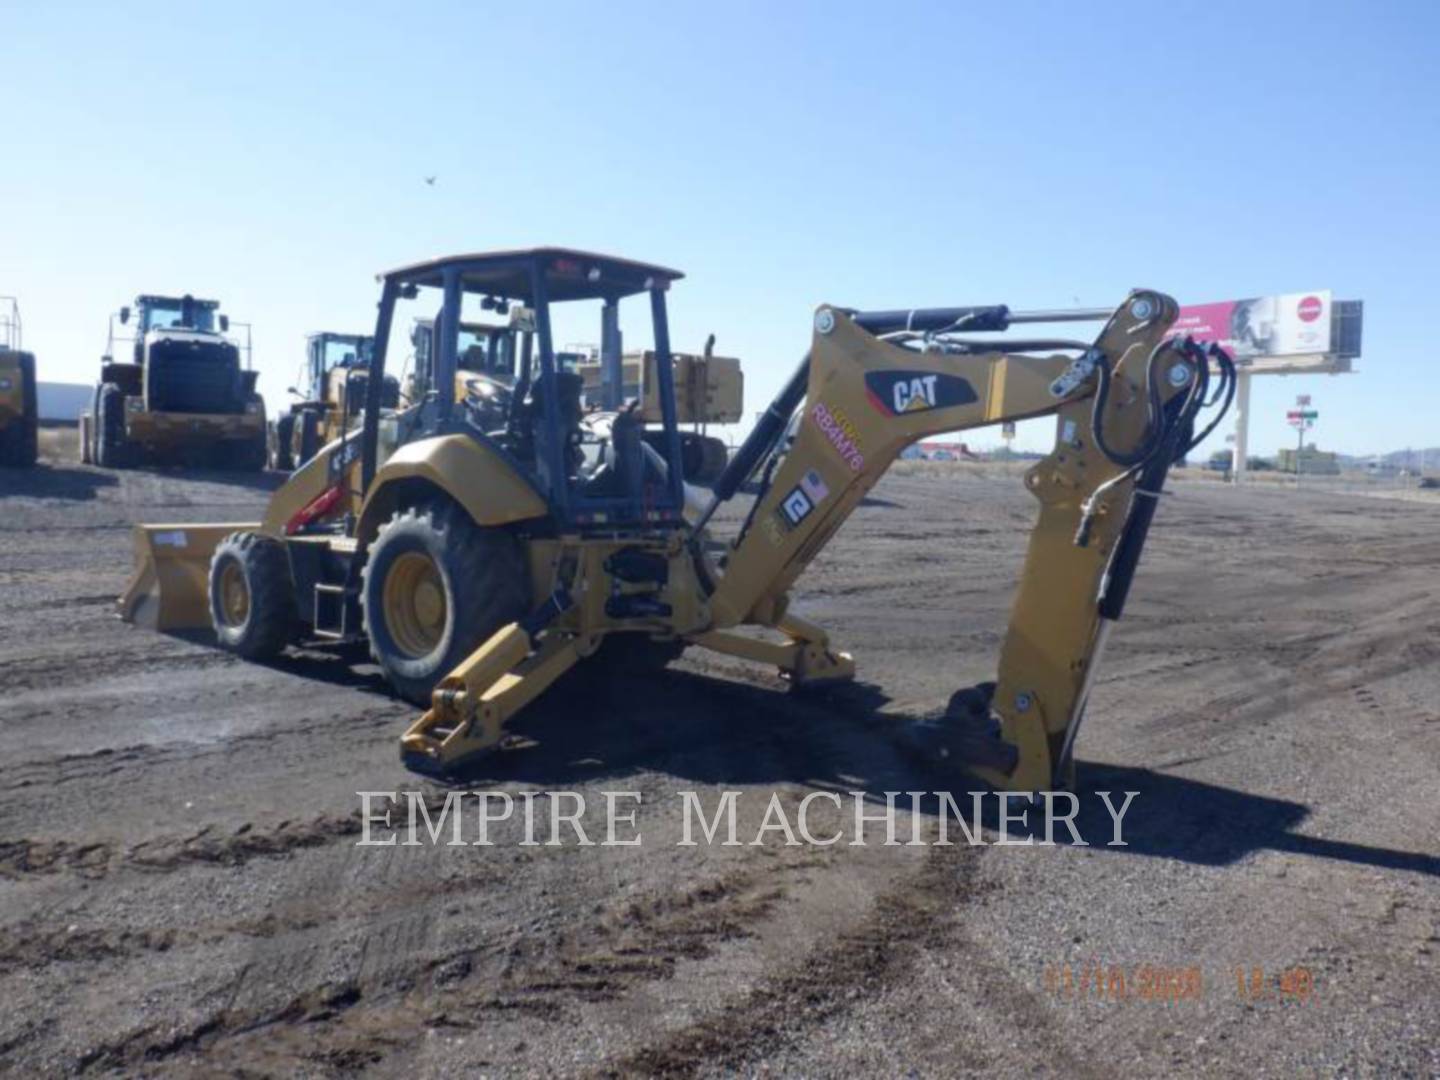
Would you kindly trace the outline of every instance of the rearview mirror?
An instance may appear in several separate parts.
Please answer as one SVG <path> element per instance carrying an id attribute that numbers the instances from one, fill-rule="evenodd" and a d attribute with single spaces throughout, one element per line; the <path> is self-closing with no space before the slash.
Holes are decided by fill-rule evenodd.
<path id="1" fill-rule="evenodd" d="M 228 332 L 229 328 L 229 322 L 228 315 L 222 313 L 219 317 L 219 324 L 222 332 Z"/>
<path id="2" fill-rule="evenodd" d="M 300 396 L 299 392 L 296 388 L 292 386 L 287 388 L 287 393 L 294 396 Z"/>
<path id="3" fill-rule="evenodd" d="M 517 305 L 510 308 L 509 315 L 509 327 L 522 332 L 535 333 L 535 313 L 533 309 L 521 305 Z"/>
<path id="4" fill-rule="evenodd" d="M 127 306 L 122 306 L 119 313 L 119 318 L 122 324 L 127 324 L 130 317 L 131 309 Z"/>

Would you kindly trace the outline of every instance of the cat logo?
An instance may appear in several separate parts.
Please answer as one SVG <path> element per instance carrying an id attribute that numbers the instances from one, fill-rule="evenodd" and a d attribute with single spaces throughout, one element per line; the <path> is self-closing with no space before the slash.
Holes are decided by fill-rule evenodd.
<path id="1" fill-rule="evenodd" d="M 897 416 L 939 408 L 969 404 L 979 400 L 968 380 L 948 374 L 900 370 L 868 373 L 865 378 L 868 399 L 884 415 Z"/>

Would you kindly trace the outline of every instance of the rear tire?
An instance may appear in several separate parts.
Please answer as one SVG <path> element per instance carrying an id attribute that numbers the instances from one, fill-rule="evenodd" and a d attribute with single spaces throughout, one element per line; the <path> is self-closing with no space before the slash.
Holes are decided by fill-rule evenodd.
<path id="1" fill-rule="evenodd" d="M 118 387 L 112 384 L 105 384 L 99 391 L 95 428 L 97 446 L 96 463 L 102 467 L 113 469 L 129 468 L 133 462 L 133 449 L 125 438 L 124 421 L 124 396 Z"/>
<path id="2" fill-rule="evenodd" d="M 99 462 L 98 452 L 100 421 L 100 402 L 102 386 L 97 386 L 92 396 L 88 434 L 83 449 L 83 459 L 86 464 L 98 466 Z"/>
<path id="3" fill-rule="evenodd" d="M 281 541 L 251 532 L 236 532 L 225 538 L 217 547 L 209 569 L 209 596 L 211 620 L 221 648 L 256 661 L 275 657 L 294 637 L 297 624 L 294 590 L 287 553 Z"/>
<path id="4" fill-rule="evenodd" d="M 428 704 L 435 685 L 492 634 L 525 615 L 531 600 L 525 555 L 516 537 L 503 529 L 479 527 L 461 507 L 446 501 L 397 512 L 380 530 L 369 550 L 361 593 L 365 630 L 373 657 L 397 693 L 418 705 Z"/>

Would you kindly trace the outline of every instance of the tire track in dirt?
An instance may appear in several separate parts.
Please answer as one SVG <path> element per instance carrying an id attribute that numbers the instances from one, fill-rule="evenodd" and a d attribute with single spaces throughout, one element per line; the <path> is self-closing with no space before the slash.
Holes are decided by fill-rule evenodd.
<path id="1" fill-rule="evenodd" d="M 35 760 L 7 769 L 2 791 L 42 787 L 47 789 L 77 782 L 91 784 L 132 771 L 147 772 L 181 762 L 192 763 L 208 758 L 222 758 L 243 755 L 253 750 L 268 750 L 276 744 L 289 741 L 309 742 L 313 735 L 339 731 L 352 744 L 380 732 L 391 734 L 399 724 L 395 707 L 378 707 L 334 714 L 327 718 L 308 721 L 301 731 L 285 728 L 229 736 L 222 741 L 179 744 L 140 744 Z"/>
<path id="2" fill-rule="evenodd" d="M 270 828 L 256 829 L 248 821 L 227 836 L 210 824 L 187 836 L 157 837 L 126 846 L 116 841 L 17 840 L 0 842 L 0 877 L 13 879 L 35 874 L 70 873 L 96 881 L 120 869 L 168 872 L 195 865 L 240 866 L 255 858 L 284 856 L 298 849 L 317 846 L 359 833 L 363 825 L 359 811 L 346 815 L 322 815 L 302 822 L 283 821 Z"/>
<path id="3" fill-rule="evenodd" d="M 1028 1035 L 1039 1043 L 1037 1049 L 1056 1069 L 1070 1075 L 1098 1075 L 1098 1071 L 1076 1056 L 1050 1021 L 1036 994 L 1012 981 L 963 937 L 963 907 L 978 894 L 973 865 L 980 852 L 972 848 L 931 846 L 919 874 L 901 880 L 894 889 L 881 895 L 868 915 L 851 929 L 768 978 L 762 985 L 723 1004 L 716 1012 L 628 1053 L 591 1073 L 597 1077 L 690 1076 L 702 1072 L 747 1073 L 788 1045 L 799 1042 L 811 1032 L 911 978 L 924 954 L 961 950 L 967 961 L 992 971 L 1004 1011 L 1023 1018 Z M 957 1071 L 985 1069 L 988 1059 L 980 1049 L 956 1046 L 951 1060 Z"/>
<path id="4" fill-rule="evenodd" d="M 1230 726 L 1239 723 L 1264 723 L 1272 721 L 1281 712 L 1304 708 L 1336 696 L 1347 697 L 1356 681 L 1377 682 L 1440 661 L 1440 648 L 1425 662 L 1417 665 L 1415 652 L 1406 647 L 1413 644 L 1415 629 L 1404 627 L 1372 631 L 1359 639 L 1343 634 L 1336 648 L 1307 649 L 1301 661 L 1281 650 L 1285 663 L 1268 679 L 1250 681 L 1245 688 L 1214 698 L 1197 708 L 1183 710 L 1143 722 L 1144 730 L 1165 731 L 1206 723 Z M 1290 642 L 1283 648 L 1293 648 L 1300 643 Z M 1382 625 L 1389 627 L 1394 621 L 1387 618 Z"/>
<path id="5" fill-rule="evenodd" d="M 680 960 L 705 958 L 722 943 L 744 936 L 784 898 L 773 871 L 764 875 L 748 870 L 703 883 L 677 896 L 657 896 L 613 905 L 561 942 L 540 942 L 526 935 L 428 956 L 418 955 L 377 975 L 306 988 L 269 1007 L 240 1005 L 244 988 L 262 975 L 248 967 L 236 978 L 224 1003 L 179 1030 L 149 1025 L 86 1051 L 74 1065 L 78 1072 L 173 1065 L 187 1069 L 200 1061 L 226 1061 L 226 1068 L 243 1068 L 246 1060 L 300 1062 L 341 1070 L 378 1062 L 396 1051 L 412 1049 L 428 1030 L 441 1028 L 469 1030 L 485 1026 L 491 1016 L 521 1013 L 545 1022 L 561 1022 L 573 1008 L 620 997 L 637 985 L 672 978 Z M 307 953 L 299 953 L 296 967 L 307 966 Z"/>

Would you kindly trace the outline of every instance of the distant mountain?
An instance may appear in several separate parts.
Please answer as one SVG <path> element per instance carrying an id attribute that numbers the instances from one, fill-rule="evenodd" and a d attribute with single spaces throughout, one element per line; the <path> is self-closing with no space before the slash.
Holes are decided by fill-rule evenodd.
<path id="1" fill-rule="evenodd" d="M 1404 450 L 1393 451 L 1379 456 L 1379 460 L 1385 464 L 1400 468 L 1420 467 L 1422 460 L 1427 468 L 1440 468 L 1440 447 L 1432 447 L 1424 449 Z"/>
<path id="2" fill-rule="evenodd" d="M 1389 468 L 1418 470 L 1423 465 L 1427 471 L 1440 471 L 1440 447 L 1429 447 L 1392 451 L 1384 454 L 1356 455 L 1338 454 L 1337 459 L 1343 467 L 1364 467 L 1374 464 Z"/>

